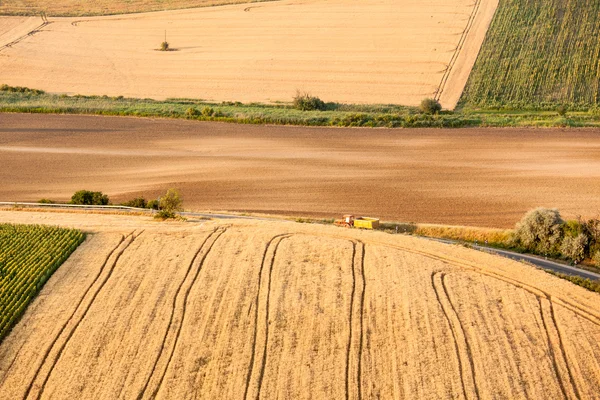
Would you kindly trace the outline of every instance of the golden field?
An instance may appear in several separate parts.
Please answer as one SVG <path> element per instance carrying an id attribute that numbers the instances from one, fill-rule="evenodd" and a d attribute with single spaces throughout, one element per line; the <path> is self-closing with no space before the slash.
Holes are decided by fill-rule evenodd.
<path id="1" fill-rule="evenodd" d="M 480 252 L 405 236 L 288 222 L 238 220 L 158 223 L 147 218 L 99 215 L 0 211 L 1 222 L 57 224 L 87 229 L 88 239 L 48 282 L 19 323 L 0 346 L 0 399 L 66 398 L 95 399 L 136 398 L 288 398 L 347 399 L 366 398 L 597 398 L 600 381 L 600 304 L 598 295 L 525 265 Z"/>
<path id="2" fill-rule="evenodd" d="M 143 98 L 197 98 L 217 101 L 272 102 L 290 102 L 297 90 L 306 91 L 332 102 L 418 105 L 424 98 L 438 96 L 445 108 L 454 108 L 459 99 L 497 6 L 497 0 L 453 0 L 444 2 L 407 0 L 367 0 L 358 2 L 346 0 L 285 0 L 278 1 L 127 15 L 71 18 L 50 18 L 49 23 L 33 33 L 29 25 L 22 24 L 18 43 L 0 50 L 0 68 L 4 84 L 33 87 L 56 93 L 109 95 Z M 16 32 L 14 25 L 22 17 L 1 17 L 0 39 L 6 29 Z M 164 39 L 165 32 L 173 52 L 156 51 Z"/>

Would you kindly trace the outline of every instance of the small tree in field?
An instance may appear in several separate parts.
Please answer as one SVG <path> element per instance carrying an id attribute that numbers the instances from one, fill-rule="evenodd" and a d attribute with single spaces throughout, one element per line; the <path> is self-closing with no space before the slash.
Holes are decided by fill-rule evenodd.
<path id="1" fill-rule="evenodd" d="M 172 219 L 177 217 L 176 212 L 184 210 L 182 208 L 183 200 L 178 190 L 176 189 L 169 189 L 165 195 L 160 199 L 159 207 L 159 211 L 156 215 L 156 218 L 161 219 Z"/>
<path id="2" fill-rule="evenodd" d="M 436 100 L 431 98 L 427 98 L 422 101 L 420 105 L 420 109 L 423 113 L 432 115 L 437 114 L 442 110 L 442 108 L 441 104 Z"/>
<path id="3" fill-rule="evenodd" d="M 96 192 L 85 190 L 80 190 L 73 195 L 71 199 L 71 204 L 84 205 L 109 205 L 109 199 L 107 195 L 105 195 L 101 192 Z"/>

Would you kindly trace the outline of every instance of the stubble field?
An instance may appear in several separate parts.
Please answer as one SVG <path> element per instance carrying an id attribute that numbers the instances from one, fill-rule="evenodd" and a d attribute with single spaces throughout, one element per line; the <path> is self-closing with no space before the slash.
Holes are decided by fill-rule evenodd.
<path id="1" fill-rule="evenodd" d="M 265 102 L 290 102 L 297 90 L 307 91 L 333 102 L 417 105 L 423 98 L 438 96 L 445 107 L 453 108 L 459 99 L 497 6 L 497 0 L 454 0 L 445 2 L 404 0 L 326 1 L 316 0 L 280 1 L 106 17 L 53 18 L 33 34 L 24 24 L 21 41 L 8 48 L 0 49 L 0 67 L 3 83 L 37 88 L 56 93 L 105 95 L 144 98 L 193 98 L 220 101 Z M 156 51 L 164 39 L 165 30 L 173 51 L 165 52 Z"/>
<path id="2" fill-rule="evenodd" d="M 88 239 L 49 281 L 14 330 L 0 346 L 0 399 L 88 398 L 101 399 L 130 398 L 317 398 L 321 399 L 400 398 L 597 398 L 600 381 L 600 314 L 598 295 L 527 266 L 483 253 L 409 237 L 293 223 L 246 221 L 158 224 L 149 220 L 133 217 L 1 211 L 0 221 L 18 223 L 55 223 L 88 229 Z"/>
<path id="3" fill-rule="evenodd" d="M 511 228 L 528 209 L 540 206 L 559 208 L 565 217 L 596 217 L 600 212 L 600 137 L 597 130 L 475 129 L 438 130 L 434 129 L 409 130 L 258 126 L 151 119 L 18 114 L 1 114 L 0 119 L 0 156 L 3 166 L 0 170 L 0 201 L 36 201 L 43 198 L 66 202 L 74 192 L 83 189 L 104 191 L 116 203 L 141 195 L 154 199 L 171 186 L 182 190 L 186 209 L 199 210 L 254 212 L 332 218 L 348 213 L 376 216 L 389 220 Z"/>

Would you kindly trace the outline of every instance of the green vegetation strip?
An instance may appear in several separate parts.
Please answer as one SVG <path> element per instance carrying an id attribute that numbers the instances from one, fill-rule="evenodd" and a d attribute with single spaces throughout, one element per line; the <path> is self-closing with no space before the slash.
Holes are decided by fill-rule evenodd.
<path id="1" fill-rule="evenodd" d="M 85 235 L 77 230 L 45 226 L 0 224 L 0 342 L 16 323 L 24 312 L 27 306 L 54 272 L 85 239 Z"/>
<path id="2" fill-rule="evenodd" d="M 577 285 L 585 288 L 593 292 L 600 293 L 600 282 L 593 281 L 589 279 L 587 279 L 577 276 L 573 276 L 548 270 L 544 270 L 547 272 L 558 277 L 569 281 Z"/>
<path id="3" fill-rule="evenodd" d="M 303 111 L 296 108 L 291 104 L 268 104 L 230 102 L 216 103 L 190 99 L 170 99 L 163 101 L 102 96 L 62 95 L 45 93 L 39 90 L 1 85 L 0 90 L 0 112 L 44 113 L 177 118 L 204 121 L 217 121 L 248 124 L 266 124 L 312 126 L 415 128 L 504 127 L 566 127 L 600 127 L 600 113 L 590 112 L 574 112 L 562 117 L 552 111 L 513 112 L 485 111 L 453 112 L 444 112 L 434 115 L 425 114 L 417 108 L 395 105 L 358 105 L 331 103 L 325 103 L 324 110 Z"/>
<path id="4" fill-rule="evenodd" d="M 599 114 L 600 90 L 600 5 L 600 0 L 501 0 L 495 16 L 465 90 L 460 106 L 466 109 L 500 109 L 555 110 L 558 105 L 564 105 L 573 110 L 590 110 Z"/>

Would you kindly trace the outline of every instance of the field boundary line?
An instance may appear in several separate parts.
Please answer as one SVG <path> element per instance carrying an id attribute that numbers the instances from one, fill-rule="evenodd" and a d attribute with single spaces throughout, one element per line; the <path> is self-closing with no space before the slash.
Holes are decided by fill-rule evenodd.
<path id="1" fill-rule="evenodd" d="M 44 365 L 52 349 L 67 326 L 74 316 L 88 294 L 92 288 L 96 283 L 104 270 L 109 260 L 118 249 L 124 241 L 128 239 L 132 234 L 133 232 L 125 236 L 122 235 L 117 245 L 109 252 L 94 279 L 87 288 L 74 309 L 74 310 L 66 321 L 62 326 L 58 333 L 52 341 L 50 345 L 44 354 L 43 358 L 25 392 L 23 399 L 27 398 L 37 377 Z"/>
<path id="2" fill-rule="evenodd" d="M 163 353 L 167 339 L 171 330 L 175 313 L 177 308 L 177 302 L 180 293 L 187 280 L 198 257 L 211 237 L 216 233 L 218 228 L 214 228 L 204 239 L 192 258 L 189 264 L 185 275 L 178 287 L 173 298 L 170 317 L 168 325 L 162 341 L 160 349 L 156 357 L 151 371 L 147 378 L 141 391 L 137 397 L 137 399 L 142 399 L 151 380 L 154 375 L 155 371 Z M 182 322 L 181 318 L 180 322 Z"/>
<path id="3" fill-rule="evenodd" d="M 123 248 L 116 253 L 115 260 L 111 263 L 106 276 L 100 284 L 98 288 L 85 308 L 81 318 L 75 324 L 67 336 L 65 342 L 61 345 L 55 358 L 37 394 L 36 399 L 39 400 L 44 392 L 46 385 L 61 357 L 66 347 L 73 335 L 87 315 L 96 298 L 105 286 L 106 283 L 110 278 L 118 262 L 122 255 L 129 247 L 144 231 L 143 230 L 137 234 L 134 232 L 129 235 L 129 241 L 125 240 Z"/>
<path id="4" fill-rule="evenodd" d="M 451 300 L 446 286 L 444 280 L 446 274 L 442 272 L 436 271 L 431 274 L 431 280 L 432 286 L 439 304 L 447 321 L 453 336 L 458 364 L 461 383 L 465 399 L 472 398 L 471 393 L 476 393 L 474 398 L 479 399 L 480 395 L 476 379 L 476 375 L 472 353 L 465 331 L 457 312 Z"/>
<path id="5" fill-rule="evenodd" d="M 216 243 L 227 230 L 229 228 L 225 227 L 226 228 L 219 229 L 216 237 L 209 246 L 201 258 L 198 267 L 190 285 L 187 289 L 184 295 L 183 304 L 182 316 L 180 324 L 179 324 L 172 348 L 168 359 L 157 386 L 151 393 L 150 398 L 155 398 L 160 391 L 177 346 L 179 342 L 180 333 L 185 321 L 187 303 L 189 299 L 189 294 L 194 286 L 208 256 Z"/>
<path id="6" fill-rule="evenodd" d="M 252 375 L 254 370 L 254 366 L 256 353 L 256 347 L 258 332 L 258 312 L 260 300 L 260 295 L 262 284 L 263 271 L 265 266 L 266 258 L 270 248 L 276 240 L 277 241 L 274 245 L 276 250 L 281 241 L 292 236 L 292 234 L 281 234 L 273 237 L 268 241 L 263 252 L 259 273 L 257 294 L 254 305 L 254 328 L 252 348 L 251 355 L 244 394 L 244 399 L 247 400 L 252 379 Z"/>
<path id="7" fill-rule="evenodd" d="M 443 75 L 439 85 L 434 94 L 434 99 L 439 101 L 449 79 L 451 73 L 456 63 L 463 48 L 467 38 L 474 24 L 475 20 L 480 8 L 482 0 L 477 0 L 474 6 L 464 31 L 462 33 L 461 37 L 457 46 L 449 63 Z"/>

